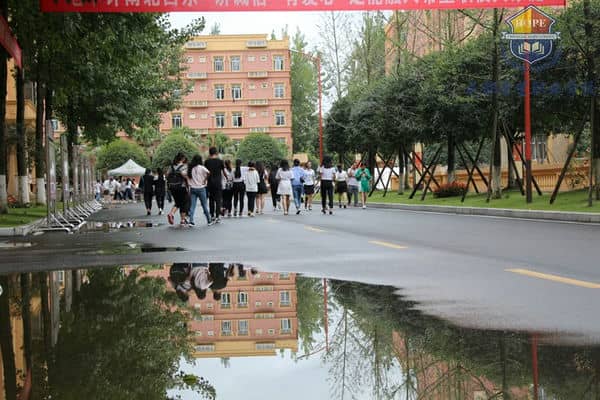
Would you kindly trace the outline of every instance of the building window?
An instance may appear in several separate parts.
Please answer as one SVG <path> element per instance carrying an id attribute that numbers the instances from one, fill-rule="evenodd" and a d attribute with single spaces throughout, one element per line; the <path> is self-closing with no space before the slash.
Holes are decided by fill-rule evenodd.
<path id="1" fill-rule="evenodd" d="M 200 114 L 200 119 L 208 119 L 208 115 L 207 113 L 204 113 Z"/>
<path id="2" fill-rule="evenodd" d="M 214 57 L 213 62 L 213 67 L 215 72 L 223 72 L 224 70 L 224 61 L 223 57 Z"/>
<path id="3" fill-rule="evenodd" d="M 238 100 L 242 98 L 242 90 L 241 85 L 237 84 L 233 84 L 231 88 L 232 96 L 232 97 L 234 100 Z"/>
<path id="4" fill-rule="evenodd" d="M 533 135 L 532 138 L 531 148 L 532 150 L 532 159 L 540 163 L 544 163 L 547 158 L 547 135 Z"/>
<path id="5" fill-rule="evenodd" d="M 265 89 L 269 87 L 268 83 L 262 83 L 261 86 L 264 90 Z"/>
<path id="6" fill-rule="evenodd" d="M 284 280 L 289 280 L 290 278 L 290 274 L 288 273 L 280 273 L 279 275 L 279 279 Z"/>
<path id="7" fill-rule="evenodd" d="M 221 300 L 221 307 L 224 308 L 229 308 L 231 304 L 231 297 L 230 293 L 222 293 Z"/>
<path id="8" fill-rule="evenodd" d="M 269 112 L 267 111 L 262 111 L 261 113 L 261 117 L 267 117 L 269 116 Z"/>
<path id="9" fill-rule="evenodd" d="M 193 120 L 194 119 L 196 119 L 196 114 L 194 113 L 190 113 L 189 116 L 189 118 Z"/>
<path id="10" fill-rule="evenodd" d="M 285 94 L 285 87 L 283 83 L 275 83 L 274 86 L 274 97 L 277 98 L 283 98 Z"/>
<path id="11" fill-rule="evenodd" d="M 237 128 L 242 127 L 242 113 L 240 112 L 233 112 L 232 115 L 232 126 Z"/>
<path id="12" fill-rule="evenodd" d="M 248 56 L 248 61 L 250 62 L 254 62 L 256 61 L 256 57 L 254 56 Z"/>
<path id="13" fill-rule="evenodd" d="M 232 56 L 230 60 L 230 63 L 231 71 L 240 71 L 241 67 L 241 60 L 239 56 Z"/>
<path id="14" fill-rule="evenodd" d="M 276 71 L 283 71 L 284 69 L 284 57 L 280 55 L 277 55 L 273 57 L 273 69 Z"/>
<path id="15" fill-rule="evenodd" d="M 246 320 L 239 320 L 238 323 L 238 334 L 241 335 L 248 335 L 248 321 Z"/>
<path id="16" fill-rule="evenodd" d="M 223 100 L 225 97 L 225 90 L 224 85 L 215 85 L 214 88 L 215 95 L 215 99 L 219 100 Z"/>
<path id="17" fill-rule="evenodd" d="M 267 61 L 267 57 L 266 55 L 262 55 L 261 57 L 260 55 L 260 61 Z"/>
<path id="18" fill-rule="evenodd" d="M 256 112 L 250 112 L 249 115 L 250 118 L 256 118 Z"/>
<path id="19" fill-rule="evenodd" d="M 208 87 L 206 84 L 202 84 L 199 86 L 199 90 L 202 91 L 207 91 Z"/>
<path id="20" fill-rule="evenodd" d="M 255 84 L 251 83 L 253 84 L 249 84 L 248 88 L 251 90 L 255 90 L 256 88 Z"/>
<path id="21" fill-rule="evenodd" d="M 280 305 L 284 306 L 288 306 L 291 304 L 290 293 L 289 291 L 281 291 L 280 294 Z"/>
<path id="22" fill-rule="evenodd" d="M 291 320 L 286 318 L 287 319 L 281 319 L 281 323 L 280 325 L 282 333 L 287 333 L 291 332 Z"/>
<path id="23" fill-rule="evenodd" d="M 228 336 L 232 334 L 231 323 L 231 321 L 221 321 L 221 335 L 224 336 Z"/>
<path id="24" fill-rule="evenodd" d="M 199 59 L 199 63 L 206 63 L 206 57 L 204 56 L 200 56 Z"/>
<path id="25" fill-rule="evenodd" d="M 278 138 L 277 137 L 278 142 L 282 144 L 286 144 L 286 139 L 282 137 Z"/>
<path id="26" fill-rule="evenodd" d="M 180 114 L 173 114 L 172 117 L 172 127 L 175 128 L 181 128 L 182 126 L 182 115 Z"/>
<path id="27" fill-rule="evenodd" d="M 194 62 L 194 58 L 192 57 L 187 57 L 187 62 L 188 64 L 192 64 Z"/>
<path id="28" fill-rule="evenodd" d="M 285 113 L 282 111 L 275 111 L 275 125 L 278 126 L 284 126 L 285 124 Z"/>
<path id="29" fill-rule="evenodd" d="M 238 306 L 243 307 L 247 307 L 248 303 L 248 293 L 244 292 L 239 292 L 238 295 Z"/>
<path id="30" fill-rule="evenodd" d="M 59 121 L 56 119 L 52 119 L 51 122 L 52 127 L 53 131 L 57 131 L 59 128 Z"/>
<path id="31" fill-rule="evenodd" d="M 225 113 L 215 113 L 215 124 L 217 128 L 224 128 L 225 126 Z"/>

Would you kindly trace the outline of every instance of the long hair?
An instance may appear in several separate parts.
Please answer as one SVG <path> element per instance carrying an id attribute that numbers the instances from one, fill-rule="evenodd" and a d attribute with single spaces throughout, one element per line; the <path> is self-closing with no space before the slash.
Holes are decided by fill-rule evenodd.
<path id="1" fill-rule="evenodd" d="M 242 177 L 241 170 L 242 160 L 240 159 L 236 159 L 235 164 L 235 170 L 234 177 L 238 179 Z"/>
<path id="2" fill-rule="evenodd" d="M 181 152 L 180 152 L 174 157 L 173 164 L 174 165 L 180 164 L 178 163 L 182 161 L 187 157 Z"/>
<path id="3" fill-rule="evenodd" d="M 231 162 L 229 159 L 226 159 L 224 162 L 225 169 L 230 172 L 232 171 Z"/>
<path id="4" fill-rule="evenodd" d="M 290 169 L 288 160 L 284 159 L 285 160 L 282 160 L 280 164 L 280 168 L 284 171 L 288 171 Z"/>
<path id="5" fill-rule="evenodd" d="M 257 161 L 256 164 L 256 170 L 258 171 L 260 179 L 263 179 L 265 171 L 265 167 L 263 162 L 259 161 Z"/>
<path id="6" fill-rule="evenodd" d="M 203 165 L 203 161 L 202 157 L 198 154 L 197 153 L 192 159 L 188 168 L 189 173 L 191 174 L 191 172 L 195 167 L 199 165 Z"/>
<path id="7" fill-rule="evenodd" d="M 332 160 L 331 156 L 325 156 L 323 159 L 323 167 L 326 168 L 331 168 L 332 166 Z"/>

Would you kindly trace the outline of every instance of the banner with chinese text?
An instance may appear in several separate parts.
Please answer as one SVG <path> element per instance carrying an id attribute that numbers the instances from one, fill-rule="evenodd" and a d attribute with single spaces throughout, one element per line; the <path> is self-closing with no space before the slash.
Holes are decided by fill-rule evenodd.
<path id="1" fill-rule="evenodd" d="M 125 13 L 148 12 L 214 12 L 237 11 L 321 11 L 344 10 L 352 11 L 369 10 L 409 10 L 442 9 L 493 8 L 521 8 L 529 5 L 542 6 L 565 6 L 565 0 L 40 0 L 42 12 L 108 12 Z"/>

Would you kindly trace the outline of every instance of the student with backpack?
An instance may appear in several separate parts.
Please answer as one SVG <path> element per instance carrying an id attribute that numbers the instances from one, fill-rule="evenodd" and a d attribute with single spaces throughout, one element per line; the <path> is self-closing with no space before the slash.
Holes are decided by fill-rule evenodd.
<path id="1" fill-rule="evenodd" d="M 167 187 L 174 200 L 174 204 L 167 217 L 169 224 L 174 225 L 174 214 L 179 210 L 181 219 L 180 223 L 183 227 L 188 225 L 187 216 L 189 207 L 190 199 L 188 188 L 187 175 L 187 157 L 182 153 L 178 153 L 175 157 L 167 175 Z"/>

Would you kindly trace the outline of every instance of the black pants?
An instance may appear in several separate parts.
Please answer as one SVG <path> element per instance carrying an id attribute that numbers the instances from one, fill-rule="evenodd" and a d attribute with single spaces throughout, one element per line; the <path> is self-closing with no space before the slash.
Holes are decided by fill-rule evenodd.
<path id="1" fill-rule="evenodd" d="M 322 180 L 321 183 L 321 191 L 322 209 L 326 209 L 328 203 L 331 210 L 333 207 L 333 190 L 334 192 L 333 182 L 329 180 Z M 329 201 L 327 204 L 327 200 L 329 200 Z"/>
<path id="2" fill-rule="evenodd" d="M 209 202 L 209 206 L 211 218 L 216 218 L 220 217 L 221 210 L 222 206 L 222 187 L 220 181 L 219 184 L 213 184 L 209 183 L 208 188 Z"/>
<path id="3" fill-rule="evenodd" d="M 241 214 L 244 208 L 245 183 L 241 182 L 234 182 L 233 187 L 233 205 L 234 211 L 238 211 L 238 209 L 240 214 Z M 239 210 L 238 207 L 238 203 L 239 205 Z"/>
<path id="4" fill-rule="evenodd" d="M 159 210 L 163 210 L 164 208 L 165 197 L 165 193 L 157 193 L 155 194 L 157 205 Z"/>
<path id="5" fill-rule="evenodd" d="M 152 206 L 153 193 L 152 192 L 148 193 L 145 192 L 144 195 L 144 199 L 145 205 L 147 210 L 151 210 Z"/>
<path id="6" fill-rule="evenodd" d="M 248 199 L 248 212 L 251 213 L 249 212 L 253 213 L 255 208 L 255 202 L 257 194 L 257 192 L 246 192 Z"/>
<path id="7" fill-rule="evenodd" d="M 277 184 L 272 184 L 270 189 L 272 200 L 273 207 L 274 209 L 276 208 L 279 201 L 280 201 L 280 197 L 277 193 Z"/>
<path id="8" fill-rule="evenodd" d="M 230 214 L 232 210 L 233 190 L 234 189 L 224 189 L 222 193 L 223 193 L 223 208 Z"/>

